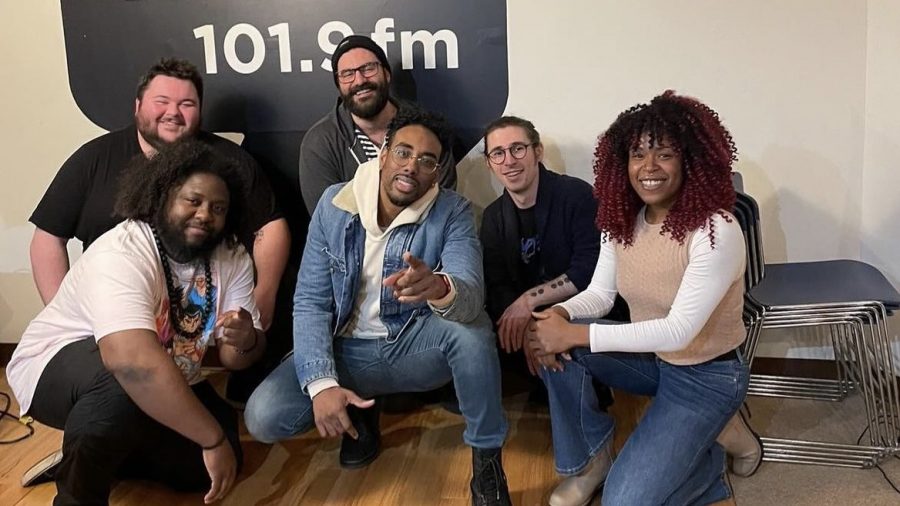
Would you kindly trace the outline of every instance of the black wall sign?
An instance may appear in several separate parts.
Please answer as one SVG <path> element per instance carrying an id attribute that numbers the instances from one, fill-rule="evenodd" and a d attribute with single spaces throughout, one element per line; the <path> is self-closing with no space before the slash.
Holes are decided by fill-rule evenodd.
<path id="1" fill-rule="evenodd" d="M 466 151 L 477 143 L 479 129 L 504 111 L 508 94 L 506 0 L 271 0 L 267 1 L 221 0 L 187 1 L 179 0 L 61 0 L 71 90 L 79 107 L 90 120 L 106 129 L 120 128 L 132 122 L 135 83 L 141 74 L 161 56 L 177 56 L 193 61 L 204 74 L 206 89 L 202 125 L 209 131 L 266 132 L 303 132 L 335 104 L 337 93 L 330 71 L 330 55 L 337 41 L 351 33 L 368 35 L 383 46 L 392 65 L 395 93 L 445 115 L 456 128 Z"/>
<path id="2" fill-rule="evenodd" d="M 70 87 L 77 105 L 90 120 L 109 131 L 132 123 L 137 80 L 159 58 L 173 56 L 190 60 L 203 72 L 205 86 L 202 125 L 208 131 L 245 133 L 243 147 L 258 160 L 266 172 L 292 229 L 292 258 L 282 286 L 289 301 L 309 219 L 300 196 L 297 164 L 303 133 L 335 105 L 338 94 L 330 70 L 330 56 L 337 42 L 350 33 L 367 35 L 384 47 L 392 68 L 392 91 L 396 96 L 414 100 L 427 109 L 443 113 L 454 127 L 458 139 L 453 149 L 458 160 L 479 141 L 482 127 L 504 111 L 508 94 L 506 0 L 192 0 L 61 0 Z"/>

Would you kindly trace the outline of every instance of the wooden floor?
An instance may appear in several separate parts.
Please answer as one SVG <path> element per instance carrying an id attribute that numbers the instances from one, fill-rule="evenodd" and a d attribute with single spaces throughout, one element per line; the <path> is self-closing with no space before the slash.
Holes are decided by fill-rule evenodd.
<path id="1" fill-rule="evenodd" d="M 463 419 L 434 406 L 401 415 L 382 414 L 382 454 L 365 469 L 346 471 L 338 466 L 339 440 L 322 440 L 315 432 L 271 446 L 260 444 L 244 434 L 245 465 L 236 485 L 221 505 L 423 505 L 462 506 L 470 504 L 468 484 L 471 473 L 471 451 L 462 444 Z M 514 505 L 545 505 L 549 494 L 558 479 L 553 469 L 549 417 L 546 409 L 527 404 L 525 393 L 504 398 L 510 428 L 508 441 L 504 449 L 504 464 Z M 0 446 L 0 506 L 48 505 L 55 494 L 55 485 L 47 484 L 25 489 L 18 484 L 23 472 L 42 457 L 59 448 L 62 433 L 36 423 L 34 436 L 20 443 Z M 126 481 L 119 483 L 112 492 L 111 505 L 202 505 L 202 494 L 178 494 L 151 483 Z M 646 400 L 617 393 L 612 412 L 618 421 L 617 444 L 619 448 L 639 417 Z M 25 432 L 22 426 L 5 418 L 0 424 L 0 440 L 10 439 Z M 4 373 L 0 378 L 0 391 L 10 392 Z M 15 402 L 10 412 L 19 413 Z M 734 505 L 731 500 L 718 505 Z"/>

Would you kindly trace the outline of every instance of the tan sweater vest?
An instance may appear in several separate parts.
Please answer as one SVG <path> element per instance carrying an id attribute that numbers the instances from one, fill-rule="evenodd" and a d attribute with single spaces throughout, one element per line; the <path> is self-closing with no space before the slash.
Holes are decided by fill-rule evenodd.
<path id="1" fill-rule="evenodd" d="M 698 229 L 689 235 L 681 245 L 667 234 L 660 235 L 662 224 L 647 224 L 639 218 L 633 245 L 626 248 L 616 242 L 617 272 L 616 282 L 619 293 L 628 302 L 632 323 L 664 318 L 668 315 L 688 264 L 690 243 L 696 234 L 707 233 L 707 229 Z M 744 291 L 743 268 L 741 274 L 734 280 L 700 332 L 681 351 L 656 353 L 660 358 L 674 365 L 690 365 L 702 363 L 734 349 L 744 341 L 746 333 L 741 317 Z"/>

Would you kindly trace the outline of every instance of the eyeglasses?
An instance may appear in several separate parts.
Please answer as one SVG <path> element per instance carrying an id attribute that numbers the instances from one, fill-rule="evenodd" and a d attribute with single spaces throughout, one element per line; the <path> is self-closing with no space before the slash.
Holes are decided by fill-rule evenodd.
<path id="1" fill-rule="evenodd" d="M 505 149 L 501 148 L 497 148 L 487 153 L 487 156 L 492 163 L 499 164 L 505 162 L 507 150 L 513 159 L 521 159 L 525 157 L 527 152 L 527 148 L 534 145 L 534 143 L 527 144 L 515 143 L 510 146 L 511 147 Z"/>
<path id="2" fill-rule="evenodd" d="M 373 77 L 377 72 L 380 66 L 380 62 L 370 62 L 358 67 L 342 70 L 337 72 L 337 76 L 340 83 L 349 83 L 353 81 L 357 72 L 359 72 L 363 77 L 368 78 Z"/>
<path id="3" fill-rule="evenodd" d="M 415 160 L 417 167 L 426 171 L 429 173 L 434 173 L 440 166 L 439 162 L 433 157 L 429 155 L 424 155 L 415 157 L 412 151 L 403 147 L 396 147 L 390 150 L 391 156 L 393 160 L 398 166 L 403 167 L 407 166 L 411 160 Z"/>

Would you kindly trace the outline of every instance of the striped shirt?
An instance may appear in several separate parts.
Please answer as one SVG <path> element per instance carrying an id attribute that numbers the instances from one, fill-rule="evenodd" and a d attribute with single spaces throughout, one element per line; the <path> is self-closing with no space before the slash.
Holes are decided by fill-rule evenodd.
<path id="1" fill-rule="evenodd" d="M 367 157 L 367 160 L 371 160 L 377 157 L 379 149 L 372 141 L 359 127 L 354 125 L 354 132 L 357 142 L 360 143 Z"/>

